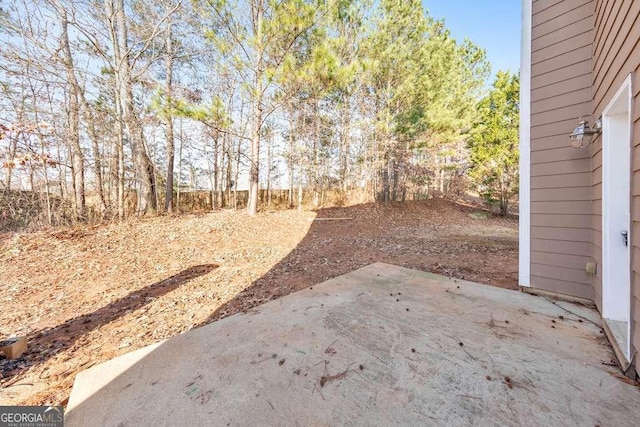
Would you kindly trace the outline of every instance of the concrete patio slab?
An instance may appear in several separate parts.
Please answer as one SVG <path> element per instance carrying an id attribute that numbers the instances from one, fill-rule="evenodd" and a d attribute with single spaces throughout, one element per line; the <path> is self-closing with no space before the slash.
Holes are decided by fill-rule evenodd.
<path id="1" fill-rule="evenodd" d="M 602 364 L 610 362 L 612 354 L 601 331 L 599 315 L 594 310 L 568 303 L 559 303 L 534 295 L 465 282 L 385 264 L 374 264 L 256 308 L 253 312 L 228 318 L 96 366 L 78 375 L 67 409 L 67 426 L 224 425 L 527 425 L 636 426 L 640 417 L 640 390 L 622 381 L 616 368 Z"/>

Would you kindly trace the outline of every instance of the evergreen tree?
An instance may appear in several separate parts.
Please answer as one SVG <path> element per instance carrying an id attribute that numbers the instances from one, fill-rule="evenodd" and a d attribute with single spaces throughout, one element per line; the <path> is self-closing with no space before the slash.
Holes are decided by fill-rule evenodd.
<path id="1" fill-rule="evenodd" d="M 507 215 L 510 201 L 518 192 L 519 153 L 518 149 L 519 117 L 519 76 L 507 72 L 498 72 L 489 95 L 482 99 L 478 106 L 479 117 L 469 143 L 472 163 L 471 175 L 479 192 L 488 202 L 498 204 L 502 215 Z"/>

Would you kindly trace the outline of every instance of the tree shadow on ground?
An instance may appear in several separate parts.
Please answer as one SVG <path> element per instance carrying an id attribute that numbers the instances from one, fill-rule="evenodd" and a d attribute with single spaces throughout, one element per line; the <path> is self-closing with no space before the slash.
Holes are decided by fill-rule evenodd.
<path id="1" fill-rule="evenodd" d="M 31 368 L 46 361 L 73 346 L 83 336 L 121 317 L 146 305 L 152 300 L 168 293 L 198 277 L 205 275 L 219 267 L 213 264 L 193 266 L 184 270 L 177 274 L 133 292 L 93 312 L 76 317 L 54 327 L 35 331 L 28 336 L 29 348 L 21 358 L 14 360 L 0 359 L 0 372 L 5 376 L 11 376 L 10 371 L 18 365 L 26 365 Z"/>
<path id="2" fill-rule="evenodd" d="M 470 228 L 492 227 L 495 231 L 517 229 L 517 219 L 496 217 L 474 204 L 455 202 L 442 199 L 432 199 L 428 201 L 389 205 L 371 203 L 345 207 L 319 209 L 306 235 L 290 253 L 264 275 L 216 310 L 200 326 L 240 312 L 244 312 L 261 304 L 287 295 L 376 262 L 381 262 L 511 289 L 517 289 L 518 271 L 518 238 L 507 234 L 472 235 Z"/>

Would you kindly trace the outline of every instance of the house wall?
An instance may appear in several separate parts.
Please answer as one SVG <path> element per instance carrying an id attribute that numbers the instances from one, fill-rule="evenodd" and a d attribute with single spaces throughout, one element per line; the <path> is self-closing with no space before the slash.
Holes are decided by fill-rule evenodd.
<path id="1" fill-rule="evenodd" d="M 632 117 L 633 122 L 631 149 L 632 156 L 631 215 L 632 220 L 631 245 L 632 272 L 631 279 L 632 296 L 631 300 L 632 318 L 631 330 L 633 347 L 640 350 L 640 76 L 640 0 L 596 0 L 594 12 L 595 16 L 595 30 L 593 48 L 593 115 L 598 118 L 629 74 L 633 72 L 632 90 L 634 97 Z M 598 264 L 598 274 L 593 278 L 594 300 L 597 306 L 602 310 L 602 278 L 601 274 L 602 246 L 602 138 L 598 137 L 591 148 L 593 208 L 592 228 L 593 232 L 593 257 Z"/>
<path id="2" fill-rule="evenodd" d="M 590 299 L 594 298 L 592 278 L 585 270 L 586 264 L 592 260 L 593 206 L 592 151 L 572 149 L 568 135 L 576 127 L 578 116 L 592 114 L 593 54 L 595 0 L 534 0 L 532 4 L 531 57 L 531 201 L 530 206 L 531 234 L 530 283 L 531 287 Z"/>
<path id="3" fill-rule="evenodd" d="M 591 299 L 602 309 L 602 137 L 598 136 L 588 149 L 571 149 L 568 136 L 582 114 L 601 117 L 604 110 L 629 74 L 633 74 L 632 87 L 632 101 L 631 186 L 631 269 L 632 351 L 640 348 L 640 0 L 533 0 L 532 5 L 531 42 L 531 201 L 530 205 L 531 237 L 531 287 Z M 595 277 L 585 272 L 586 263 L 595 260 L 598 267 Z"/>

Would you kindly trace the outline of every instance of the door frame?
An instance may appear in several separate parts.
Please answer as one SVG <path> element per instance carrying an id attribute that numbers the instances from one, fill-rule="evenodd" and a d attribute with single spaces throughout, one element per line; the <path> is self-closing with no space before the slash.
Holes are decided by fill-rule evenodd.
<path id="1" fill-rule="evenodd" d="M 618 343 L 628 362 L 631 351 L 631 269 L 631 181 L 632 109 L 633 104 L 632 75 L 629 74 L 603 112 L 602 159 L 602 300 L 603 319 L 626 322 L 626 343 Z M 625 229 L 628 233 L 628 247 L 626 255 L 621 249 L 623 238 L 621 233 Z M 623 203 L 615 202 L 622 199 Z"/>

